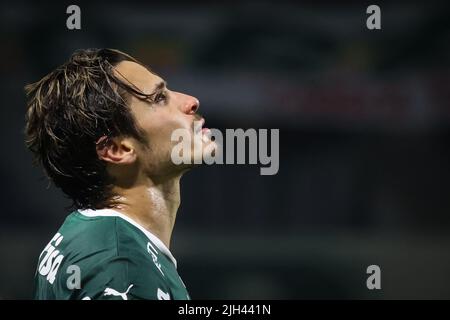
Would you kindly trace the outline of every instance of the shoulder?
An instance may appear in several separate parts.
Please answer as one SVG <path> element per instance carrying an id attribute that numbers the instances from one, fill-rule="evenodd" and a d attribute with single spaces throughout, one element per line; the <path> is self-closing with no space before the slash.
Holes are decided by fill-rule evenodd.
<path id="1" fill-rule="evenodd" d="M 59 231 L 63 238 L 61 242 L 63 246 L 63 251 L 71 258 L 78 261 L 91 258 L 99 261 L 103 259 L 110 259 L 116 257 L 127 257 L 132 258 L 145 256 L 146 250 L 146 245 L 145 236 L 138 230 L 118 216 L 90 216 L 82 214 L 77 210 L 68 217 Z"/>
<path id="2" fill-rule="evenodd" d="M 66 221 L 60 230 L 60 234 L 64 236 L 64 240 L 61 244 L 65 244 L 62 249 L 67 257 L 65 265 L 75 265 L 80 272 L 81 282 L 81 289 L 73 293 L 80 299 L 87 297 L 94 299 L 119 299 L 125 297 L 123 293 L 128 291 L 126 298 L 156 299 L 168 290 L 164 275 L 154 262 L 151 253 L 147 247 L 149 242 L 147 237 L 138 229 L 120 217 L 114 216 L 100 216 L 90 217 L 75 211 Z M 70 273 L 60 279 L 63 285 L 69 279 Z"/>

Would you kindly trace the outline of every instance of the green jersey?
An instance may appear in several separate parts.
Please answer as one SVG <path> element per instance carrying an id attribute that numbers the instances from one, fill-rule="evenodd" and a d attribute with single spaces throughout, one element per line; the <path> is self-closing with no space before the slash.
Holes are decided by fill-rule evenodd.
<path id="1" fill-rule="evenodd" d="M 189 295 L 184 284 L 178 274 L 176 261 L 167 247 L 154 235 L 126 215 L 112 209 L 90 210 L 77 210 L 70 214 L 56 234 L 40 254 L 35 277 L 35 299 L 117 299 L 121 300 L 136 299 L 157 299 L 161 300 L 176 299 L 190 299 Z"/>

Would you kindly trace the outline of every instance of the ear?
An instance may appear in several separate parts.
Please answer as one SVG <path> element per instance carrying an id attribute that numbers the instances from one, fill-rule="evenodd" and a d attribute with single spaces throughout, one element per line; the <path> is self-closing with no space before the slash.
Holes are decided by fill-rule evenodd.
<path id="1" fill-rule="evenodd" d="M 99 158 L 104 161 L 115 164 L 130 164 L 135 162 L 137 158 L 136 150 L 132 140 L 128 138 L 119 137 L 109 138 L 105 137 L 100 139 L 96 146 L 96 151 Z"/>

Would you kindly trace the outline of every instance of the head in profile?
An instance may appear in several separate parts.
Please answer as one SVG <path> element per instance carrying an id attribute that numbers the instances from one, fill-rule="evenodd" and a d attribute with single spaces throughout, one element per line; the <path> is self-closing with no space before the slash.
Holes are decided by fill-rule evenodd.
<path id="1" fill-rule="evenodd" d="M 76 51 L 69 60 L 37 82 L 26 86 L 28 101 L 26 117 L 26 143 L 53 183 L 72 199 L 75 208 L 86 209 L 96 209 L 112 207 L 125 210 L 135 207 L 145 200 L 163 202 L 172 213 L 178 204 L 180 178 L 195 162 L 176 164 L 171 160 L 171 153 L 175 142 L 170 139 L 175 129 L 185 129 L 193 135 L 202 130 L 204 119 L 198 114 L 199 102 L 195 97 L 168 89 L 167 82 L 149 68 L 127 54 L 114 49 L 88 49 Z M 196 144 L 203 144 L 199 150 L 214 142 L 204 139 L 192 139 L 192 149 Z M 192 152 L 192 158 L 197 154 Z"/>

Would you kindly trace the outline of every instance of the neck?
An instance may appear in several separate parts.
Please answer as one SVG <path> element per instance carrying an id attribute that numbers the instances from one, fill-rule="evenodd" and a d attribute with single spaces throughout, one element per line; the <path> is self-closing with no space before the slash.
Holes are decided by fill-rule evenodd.
<path id="1" fill-rule="evenodd" d="M 180 175 L 164 181 L 155 181 L 149 178 L 142 183 L 130 187 L 124 188 L 116 186 L 113 189 L 114 194 L 118 195 L 114 200 L 112 206 L 113 208 L 130 217 L 156 236 L 169 248 L 172 234 L 180 201 Z"/>

